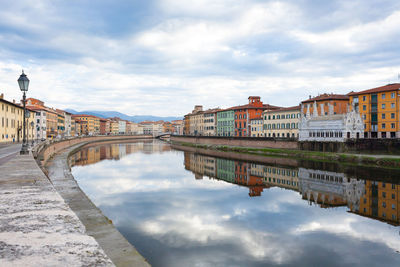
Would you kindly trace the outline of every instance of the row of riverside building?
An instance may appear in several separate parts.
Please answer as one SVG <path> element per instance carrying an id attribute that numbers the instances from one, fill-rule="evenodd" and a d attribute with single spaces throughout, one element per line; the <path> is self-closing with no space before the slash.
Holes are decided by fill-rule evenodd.
<path id="1" fill-rule="evenodd" d="M 136 123 L 118 118 L 119 117 L 109 118 L 102 118 L 91 115 L 83 114 L 72 114 L 64 110 L 47 107 L 44 102 L 34 98 L 28 98 L 26 101 L 26 118 L 27 136 L 28 140 L 41 140 L 57 138 L 92 135 L 141 135 L 143 134 L 156 136 L 164 133 L 183 134 L 183 120 L 178 120 L 170 122 L 160 121 L 145 121 L 140 123 Z M 14 101 L 8 101 L 4 99 L 4 95 L 0 94 L 0 143 L 18 142 L 22 141 L 23 129 L 23 105 Z"/>
<path id="2" fill-rule="evenodd" d="M 248 137 L 291 138 L 301 141 L 325 141 L 342 142 L 347 139 L 366 138 L 400 138 L 400 82 L 357 92 L 351 92 L 345 95 L 329 93 L 321 94 L 315 97 L 310 96 L 297 106 L 287 107 L 280 107 L 262 103 L 260 96 L 249 96 L 248 104 L 222 109 L 218 108 L 203 110 L 202 105 L 196 105 L 192 112 L 184 116 L 184 135 L 201 136 Z"/>
<path id="3" fill-rule="evenodd" d="M 347 206 L 350 212 L 363 216 L 383 221 L 396 226 L 400 225 L 400 185 L 395 183 L 380 181 L 376 181 L 360 177 L 356 178 L 345 173 L 299 167 L 291 167 L 283 165 L 263 164 L 259 164 L 214 157 L 195 153 L 184 152 L 184 161 L 185 169 L 192 171 L 196 179 L 203 179 L 205 175 L 211 179 L 217 179 L 247 187 L 249 190 L 249 196 L 254 197 L 261 196 L 263 190 L 276 187 L 292 190 L 298 192 L 301 198 L 308 201 L 310 205 L 313 203 L 323 208 L 330 208 L 343 206 Z"/>

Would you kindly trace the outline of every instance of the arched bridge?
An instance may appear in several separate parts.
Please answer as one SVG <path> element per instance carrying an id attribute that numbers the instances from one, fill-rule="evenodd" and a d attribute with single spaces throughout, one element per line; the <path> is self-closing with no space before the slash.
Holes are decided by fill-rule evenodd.
<path id="1" fill-rule="evenodd" d="M 169 138 L 171 135 L 171 133 L 164 133 L 160 134 L 154 137 L 158 139 L 163 138 Z"/>

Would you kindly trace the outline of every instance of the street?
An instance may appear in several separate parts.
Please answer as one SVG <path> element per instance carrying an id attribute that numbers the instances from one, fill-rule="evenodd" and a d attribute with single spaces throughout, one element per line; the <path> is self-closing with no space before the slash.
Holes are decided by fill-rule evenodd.
<path id="1" fill-rule="evenodd" d="M 0 148 L 0 165 L 1 165 L 13 158 L 14 156 L 18 154 L 21 148 L 21 144 L 11 144 L 7 145 L 1 145 Z"/>

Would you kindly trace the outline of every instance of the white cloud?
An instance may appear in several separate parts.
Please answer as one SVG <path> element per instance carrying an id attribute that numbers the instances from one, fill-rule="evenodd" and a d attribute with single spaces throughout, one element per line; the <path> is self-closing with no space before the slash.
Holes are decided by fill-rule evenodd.
<path id="1" fill-rule="evenodd" d="M 246 103 L 247 95 L 261 95 L 266 102 L 277 105 L 296 105 L 310 94 L 327 92 L 346 93 L 352 90 L 366 89 L 396 81 L 400 66 L 397 47 L 400 31 L 398 27 L 400 16 L 398 5 L 391 4 L 392 11 L 368 2 L 362 6 L 369 6 L 379 10 L 370 12 L 380 15 L 367 16 L 350 4 L 333 2 L 329 4 L 332 10 L 325 10 L 322 4 L 315 7 L 305 2 L 302 6 L 293 1 L 272 1 L 264 3 L 257 1 L 195 1 L 169 0 L 159 2 L 150 10 L 143 9 L 142 17 L 131 16 L 131 24 L 115 24 L 115 31 L 127 30 L 122 34 L 111 34 L 104 29 L 115 20 L 107 21 L 104 16 L 108 13 L 101 6 L 91 5 L 86 17 L 85 3 L 66 6 L 50 1 L 17 1 L 16 6 L 4 5 L 0 13 L 0 63 L 0 91 L 6 94 L 6 99 L 21 98 L 15 81 L 21 70 L 25 69 L 32 82 L 29 94 L 45 101 L 48 105 L 60 108 L 114 110 L 128 114 L 183 115 L 190 111 L 195 104 L 202 104 L 207 107 L 226 107 Z M 320 9 L 324 11 L 323 15 L 310 16 L 310 12 L 317 13 Z M 157 18 L 150 23 L 145 19 L 153 16 Z"/>

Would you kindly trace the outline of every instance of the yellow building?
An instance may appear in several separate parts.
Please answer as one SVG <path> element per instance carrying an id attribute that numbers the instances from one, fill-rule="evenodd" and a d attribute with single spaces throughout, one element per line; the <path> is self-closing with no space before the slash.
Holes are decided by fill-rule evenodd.
<path id="1" fill-rule="evenodd" d="M 57 129 L 58 119 L 58 115 L 54 110 L 46 108 L 46 118 L 47 136 L 48 138 L 52 138 L 57 136 Z"/>
<path id="2" fill-rule="evenodd" d="M 263 174 L 264 178 L 264 183 L 268 186 L 276 186 L 293 190 L 298 191 L 299 191 L 299 174 L 298 169 L 293 169 L 275 166 L 264 166 Z"/>
<path id="3" fill-rule="evenodd" d="M 2 93 L 0 96 L 0 138 L 0 143 L 9 142 L 17 142 L 22 141 L 22 136 L 23 114 L 23 108 L 15 103 L 15 101 L 11 102 L 4 100 L 4 96 Z"/>
<path id="4" fill-rule="evenodd" d="M 63 113 L 59 112 L 57 112 L 57 135 L 60 136 L 64 136 L 65 130 L 65 117 Z"/>
<path id="5" fill-rule="evenodd" d="M 299 133 L 298 129 L 300 114 L 300 106 L 293 106 L 295 107 L 282 108 L 275 110 L 267 110 L 263 112 L 263 123 L 264 123 L 263 127 L 264 137 L 298 138 Z"/>
<path id="6" fill-rule="evenodd" d="M 365 183 L 365 194 L 361 198 L 359 211 L 353 211 L 364 216 L 371 217 L 377 219 L 382 220 L 395 225 L 400 225 L 400 219 L 399 221 L 400 211 L 399 207 L 400 203 L 400 185 L 382 182 L 366 180 Z"/>
<path id="7" fill-rule="evenodd" d="M 97 117 L 92 115 L 80 114 L 75 114 L 77 115 L 72 115 L 72 118 L 75 119 L 88 122 L 87 123 L 87 129 L 88 135 L 96 135 L 100 133 L 100 118 Z"/>
<path id="8" fill-rule="evenodd" d="M 262 117 L 258 117 L 260 118 L 255 118 L 250 120 L 250 136 L 253 137 L 260 137 L 264 136 L 263 131 L 263 121 Z"/>
<path id="9" fill-rule="evenodd" d="M 361 116 L 364 122 L 364 138 L 400 138 L 400 121 L 399 117 L 400 113 L 399 93 L 400 87 L 400 83 L 390 84 L 384 86 L 358 92 L 352 92 L 348 94 L 350 97 L 350 104 L 359 110 Z"/>
<path id="10" fill-rule="evenodd" d="M 111 121 L 110 126 L 111 134 L 116 135 L 120 134 L 119 133 L 119 122 L 117 121 Z"/>

